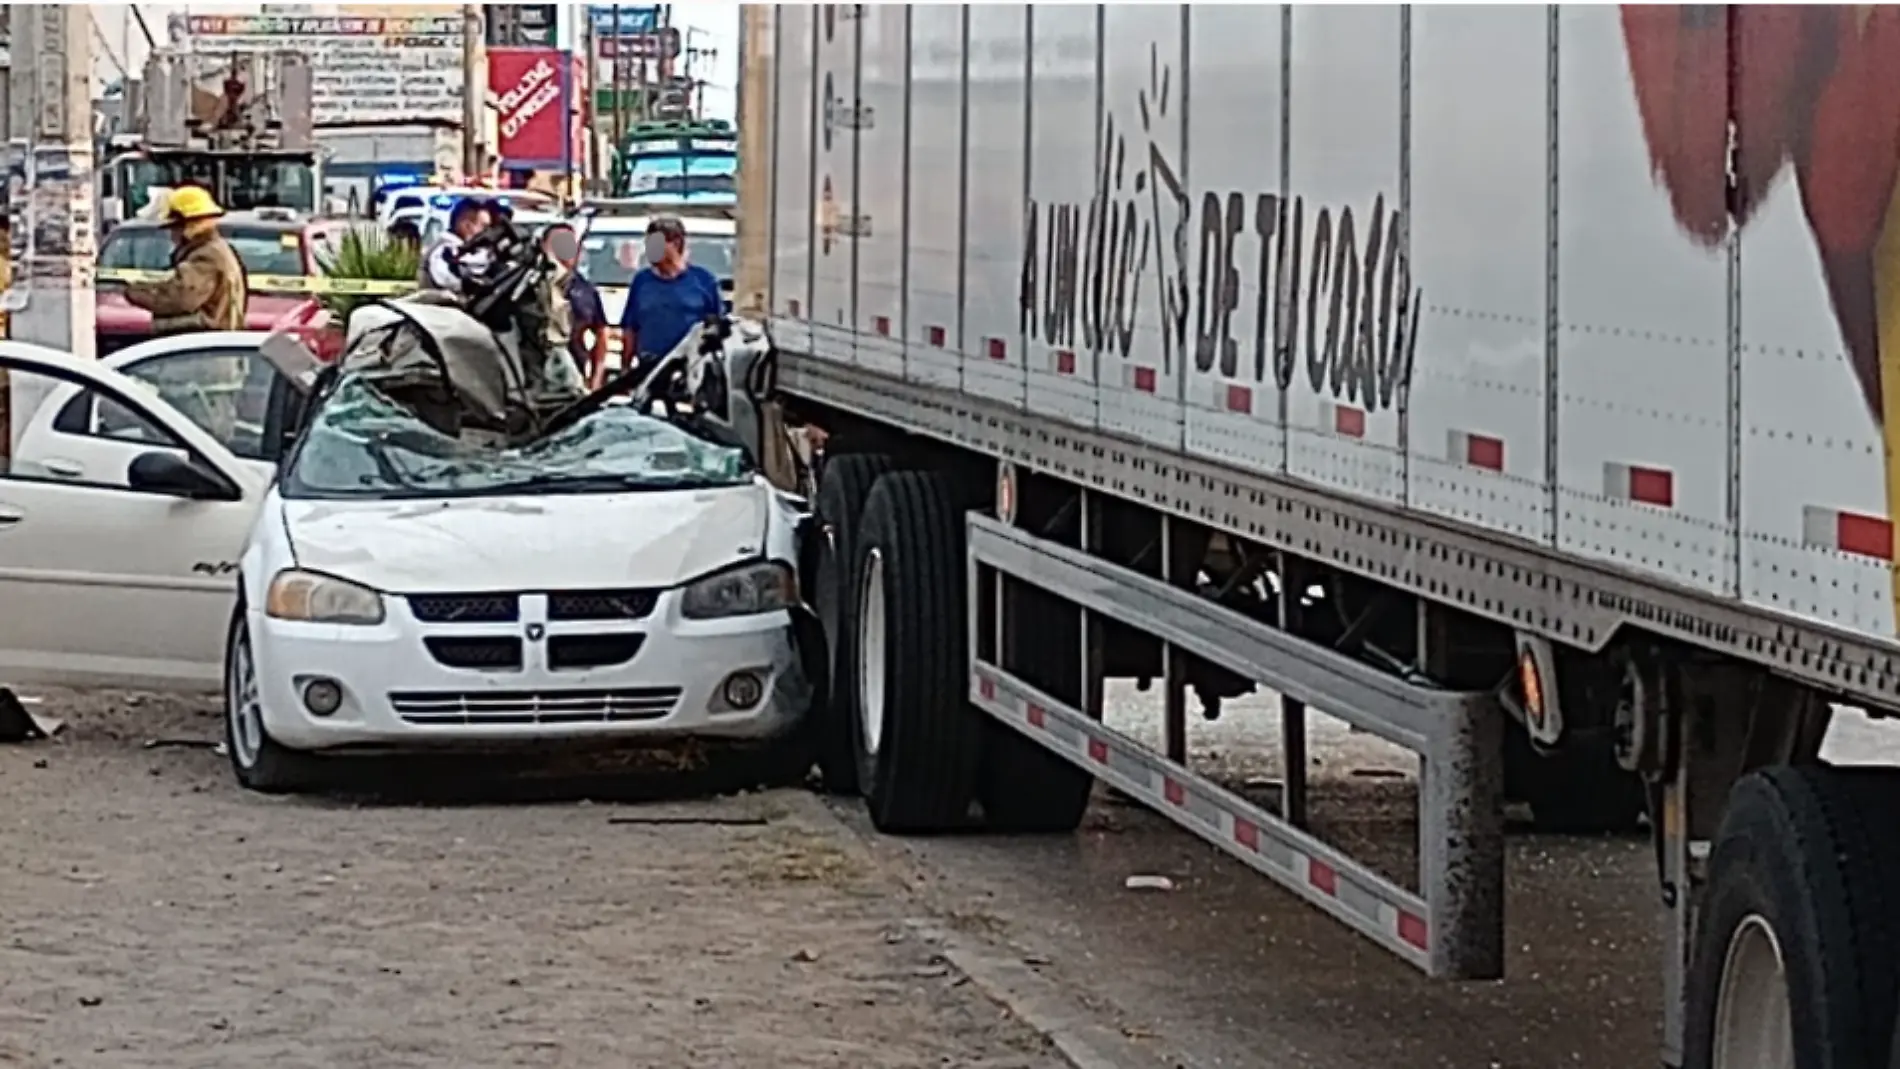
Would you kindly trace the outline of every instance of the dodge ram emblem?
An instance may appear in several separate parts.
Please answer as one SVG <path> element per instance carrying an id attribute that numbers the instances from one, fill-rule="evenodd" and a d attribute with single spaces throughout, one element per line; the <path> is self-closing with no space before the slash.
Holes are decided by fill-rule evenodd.
<path id="1" fill-rule="evenodd" d="M 546 630 L 545 625 L 538 623 L 529 623 L 525 629 L 525 635 L 528 641 L 533 642 L 540 642 L 545 636 Z"/>

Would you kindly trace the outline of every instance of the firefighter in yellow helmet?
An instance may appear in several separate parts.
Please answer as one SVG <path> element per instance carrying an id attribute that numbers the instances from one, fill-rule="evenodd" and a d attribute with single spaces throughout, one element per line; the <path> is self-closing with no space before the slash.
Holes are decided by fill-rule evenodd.
<path id="1" fill-rule="evenodd" d="M 155 336 L 195 331 L 241 331 L 245 326 L 248 282 L 242 263 L 216 227 L 224 212 L 205 189 L 186 185 L 170 192 L 160 217 L 172 236 L 171 277 L 154 282 L 129 284 L 124 294 L 129 302 L 152 313 Z"/>

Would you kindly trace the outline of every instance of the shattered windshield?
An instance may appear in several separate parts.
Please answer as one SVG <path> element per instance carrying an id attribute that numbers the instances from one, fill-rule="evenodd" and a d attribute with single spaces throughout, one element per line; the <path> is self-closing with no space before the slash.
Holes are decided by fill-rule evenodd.
<path id="1" fill-rule="evenodd" d="M 283 493 L 292 498 L 405 498 L 694 489 L 744 484 L 752 472 L 742 450 L 703 440 L 670 423 L 622 405 L 610 405 L 555 434 L 519 447 L 499 448 L 463 442 L 436 431 L 359 377 L 345 379 L 317 412 L 283 479 Z"/>

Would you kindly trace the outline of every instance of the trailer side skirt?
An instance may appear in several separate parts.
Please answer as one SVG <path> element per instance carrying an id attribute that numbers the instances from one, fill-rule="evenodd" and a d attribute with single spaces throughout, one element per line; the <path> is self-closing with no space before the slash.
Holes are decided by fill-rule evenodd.
<path id="1" fill-rule="evenodd" d="M 1497 792 L 1499 751 L 1488 731 L 1501 714 L 1489 695 L 1447 692 L 1413 685 L 1299 640 L 1179 589 L 974 513 L 968 517 L 970 604 L 975 605 L 983 567 L 995 569 L 1077 603 L 1083 612 L 1107 613 L 1406 748 L 1421 757 L 1420 893 L 1415 894 L 1297 826 L 1037 690 L 972 650 L 969 699 L 978 707 L 1062 757 L 1134 797 L 1435 978 L 1492 979 L 1502 975 L 1503 842 Z"/>

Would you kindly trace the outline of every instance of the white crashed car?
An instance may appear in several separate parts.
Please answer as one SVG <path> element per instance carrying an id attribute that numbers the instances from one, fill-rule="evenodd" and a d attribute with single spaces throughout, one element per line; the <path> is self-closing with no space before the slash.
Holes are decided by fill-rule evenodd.
<path id="1" fill-rule="evenodd" d="M 259 791 L 292 788 L 307 775 L 311 751 L 436 748 L 533 740 L 692 737 L 763 742 L 787 737 L 801 724 L 813 697 L 801 656 L 796 544 L 803 511 L 756 472 L 742 450 L 711 443 L 628 405 L 611 405 L 557 434 L 516 450 L 478 449 L 439 434 L 353 376 L 322 400 L 267 496 L 240 562 L 240 604 L 228 622 L 227 693 L 229 755 L 240 782 Z"/>

